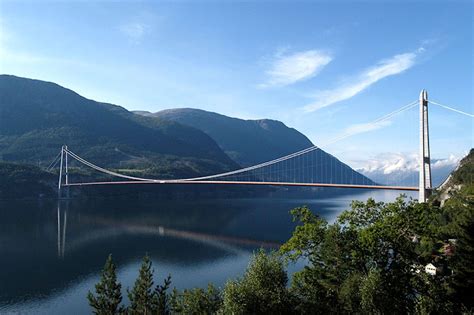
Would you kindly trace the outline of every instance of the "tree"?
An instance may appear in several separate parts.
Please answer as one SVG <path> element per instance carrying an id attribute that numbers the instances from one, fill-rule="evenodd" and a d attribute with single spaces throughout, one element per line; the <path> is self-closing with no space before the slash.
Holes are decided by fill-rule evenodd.
<path id="1" fill-rule="evenodd" d="M 447 292 L 444 288 L 447 280 L 439 278 L 429 278 L 421 271 L 424 265 L 431 261 L 433 250 L 439 242 L 439 228 L 442 218 L 442 212 L 439 208 L 417 203 L 400 196 L 395 202 L 389 203 L 376 202 L 371 198 L 367 202 L 353 201 L 351 210 L 343 212 L 334 224 L 328 224 L 305 207 L 293 209 L 292 214 L 302 224 L 296 227 L 292 237 L 281 247 L 280 252 L 290 260 L 306 259 L 309 263 L 304 269 L 295 274 L 291 290 L 298 303 L 297 310 L 302 313 L 320 312 L 325 313 L 413 313 L 422 299 L 425 305 L 435 305 L 434 298 L 444 300 Z"/>
<path id="2" fill-rule="evenodd" d="M 470 292 L 474 292 L 474 268 L 472 263 L 474 260 L 474 198 L 472 198 L 474 191 L 474 186 L 472 183 L 469 188 L 469 194 L 461 192 L 454 194 L 446 203 L 443 210 L 446 217 L 447 224 L 440 230 L 444 240 L 452 239 L 454 243 L 454 253 L 451 257 L 447 257 L 448 263 L 452 272 L 452 280 L 449 284 L 450 297 L 452 298 L 454 303 L 460 304 L 467 310 L 474 311 L 474 302 Z"/>
<path id="3" fill-rule="evenodd" d="M 95 295 L 89 291 L 87 296 L 90 305 L 93 309 L 93 313 L 99 315 L 120 314 L 124 312 L 124 308 L 120 304 L 122 300 L 121 289 L 121 284 L 117 280 L 116 267 L 112 260 L 112 255 L 109 255 L 107 259 L 103 270 L 101 276 L 100 282 L 95 285 L 96 293 Z"/>
<path id="4" fill-rule="evenodd" d="M 338 278 L 336 273 L 341 272 L 343 267 L 339 259 L 343 246 L 346 246 L 342 240 L 338 240 L 340 236 L 337 226 L 332 227 L 329 232 L 327 222 L 321 218 L 315 215 L 306 207 L 301 207 L 291 210 L 294 221 L 299 221 L 301 225 L 296 226 L 292 236 L 286 243 L 281 246 L 280 253 L 292 261 L 296 261 L 303 258 L 309 262 L 302 270 L 294 274 L 291 290 L 298 302 L 297 309 L 298 313 L 313 313 L 315 309 L 323 313 L 330 312 L 338 306 L 337 290 L 342 281 Z"/>
<path id="5" fill-rule="evenodd" d="M 262 249 L 253 255 L 253 257 L 243 277 L 237 280 L 228 282 L 224 288 L 222 313 L 227 314 L 286 314 L 291 312 L 292 308 L 291 298 L 286 287 L 288 279 L 283 263 L 280 257 L 274 253 L 266 254 Z"/>
<path id="6" fill-rule="evenodd" d="M 127 307 L 127 312 L 132 315 L 136 314 L 145 315 L 158 314 L 160 315 L 169 314 L 170 310 L 169 303 L 169 296 L 167 292 L 171 284 L 171 275 L 164 279 L 164 285 L 157 285 L 153 290 L 153 275 L 154 271 L 152 267 L 152 262 L 149 256 L 147 255 L 143 258 L 139 273 L 139 275 L 135 282 L 134 286 L 131 291 L 127 289 L 130 302 L 128 309 Z"/>
<path id="7" fill-rule="evenodd" d="M 150 258 L 147 254 L 143 259 L 139 272 L 139 275 L 135 282 L 134 286 L 131 291 L 127 290 L 130 302 L 130 306 L 128 308 L 128 312 L 131 314 L 139 314 L 143 315 L 152 314 L 153 308 L 153 301 L 154 297 L 153 290 L 153 274 L 152 263 Z"/>
<path id="8" fill-rule="evenodd" d="M 168 293 L 167 292 L 170 287 L 171 283 L 171 277 L 169 274 L 168 277 L 164 279 L 164 284 L 162 285 L 157 285 L 154 291 L 153 299 L 152 302 L 153 306 L 153 310 L 155 314 L 169 314 L 170 312 L 170 298 Z"/>
<path id="9" fill-rule="evenodd" d="M 222 298 L 220 292 L 211 284 L 209 284 L 206 290 L 198 288 L 187 290 L 185 289 L 182 293 L 175 290 L 172 295 L 172 305 L 173 313 L 182 314 L 216 314 L 222 306 Z"/>

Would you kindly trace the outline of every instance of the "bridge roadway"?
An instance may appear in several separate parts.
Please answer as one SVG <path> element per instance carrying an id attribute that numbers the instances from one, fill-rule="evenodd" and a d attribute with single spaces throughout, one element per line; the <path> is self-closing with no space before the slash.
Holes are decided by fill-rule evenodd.
<path id="1" fill-rule="evenodd" d="M 280 186 L 314 187 L 350 188 L 361 189 L 374 189 L 389 190 L 412 191 L 418 191 L 419 187 L 397 186 L 369 185 L 345 184 L 313 183 L 303 183 L 281 182 L 269 182 L 247 181 L 204 181 L 176 180 L 152 180 L 148 181 L 126 181 L 104 182 L 96 182 L 74 183 L 62 184 L 61 187 L 76 186 L 108 185 L 147 184 L 196 184 L 241 185 L 257 185 Z"/>

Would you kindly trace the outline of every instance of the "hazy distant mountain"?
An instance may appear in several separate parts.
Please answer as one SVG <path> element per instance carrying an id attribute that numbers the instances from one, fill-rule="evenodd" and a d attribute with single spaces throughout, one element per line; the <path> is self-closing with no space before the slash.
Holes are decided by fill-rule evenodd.
<path id="1" fill-rule="evenodd" d="M 312 142 L 304 135 L 295 129 L 288 127 L 280 121 L 266 119 L 256 120 L 246 120 L 225 116 L 220 114 L 197 109 L 183 108 L 165 110 L 155 113 L 143 111 L 134 112 L 144 116 L 177 122 L 203 131 L 213 138 L 228 155 L 242 166 L 249 166 L 281 157 L 312 146 Z M 353 170 L 333 156 L 322 150 L 318 149 L 297 159 L 293 159 L 275 165 L 274 169 L 268 168 L 255 172 L 252 176 L 278 181 L 284 180 L 291 181 L 313 182 L 340 183 L 374 183 L 369 179 Z"/>
<path id="2" fill-rule="evenodd" d="M 266 119 L 256 120 L 246 120 L 230 117 L 215 113 L 197 109 L 183 108 L 165 110 L 155 113 L 143 112 L 135 112 L 142 115 L 146 115 L 173 121 L 193 127 L 203 131 L 213 138 L 224 151 L 234 160 L 243 166 L 247 166 L 252 165 L 273 159 L 307 148 L 313 145 L 309 139 L 304 135 L 296 130 L 288 127 L 279 121 Z"/>
<path id="3" fill-rule="evenodd" d="M 62 144 L 68 144 L 69 148 L 83 157 L 103 166 L 144 168 L 153 169 L 158 174 L 180 176 L 206 174 L 234 169 L 239 166 L 229 158 L 209 136 L 200 130 L 171 121 L 145 117 L 134 114 L 121 107 L 87 99 L 70 90 L 53 83 L 0 74 L 0 160 L 46 164 L 50 162 L 59 151 Z"/>

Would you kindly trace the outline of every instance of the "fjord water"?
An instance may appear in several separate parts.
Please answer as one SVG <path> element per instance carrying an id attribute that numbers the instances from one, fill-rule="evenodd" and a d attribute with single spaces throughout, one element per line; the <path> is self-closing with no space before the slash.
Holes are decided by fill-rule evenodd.
<path id="1" fill-rule="evenodd" d="M 205 287 L 209 281 L 222 288 L 228 278 L 241 276 L 253 251 L 261 247 L 269 249 L 275 248 L 289 238 L 294 227 L 289 210 L 298 206 L 307 205 L 316 213 L 330 221 L 334 220 L 341 211 L 349 208 L 351 200 L 366 200 L 369 196 L 381 201 L 392 201 L 401 193 L 394 191 L 358 191 L 342 194 L 320 190 L 303 198 L 296 198 L 282 193 L 261 197 L 224 199 L 220 198 L 201 198 L 157 200 L 86 200 L 0 201 L 0 313 L 41 314 L 90 314 L 86 297 L 87 291 L 93 289 L 107 256 L 110 252 L 118 266 L 118 277 L 122 284 L 125 297 L 127 288 L 132 286 L 137 274 L 141 259 L 147 253 L 152 257 L 155 273 L 155 283 L 161 282 L 169 273 L 172 277 L 172 285 L 178 288 Z M 289 265 L 290 274 L 302 266 Z"/>

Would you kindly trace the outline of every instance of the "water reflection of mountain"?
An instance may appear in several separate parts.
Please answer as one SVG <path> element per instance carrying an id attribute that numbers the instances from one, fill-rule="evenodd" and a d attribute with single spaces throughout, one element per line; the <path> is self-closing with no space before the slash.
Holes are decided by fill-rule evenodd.
<path id="1" fill-rule="evenodd" d="M 223 185 L 207 184 L 185 185 L 156 185 L 144 184 L 142 185 L 99 185 L 76 187 L 70 187 L 71 196 L 86 198 L 116 199 L 127 200 L 133 199 L 144 200 L 148 199 L 159 200 L 213 199 L 246 198 L 265 198 L 275 196 L 279 196 L 283 198 L 313 198 L 316 196 L 334 196 L 349 195 L 360 192 L 360 190 L 331 188 L 307 187 L 238 185 Z M 97 181 L 97 179 L 91 178 L 84 178 L 85 181 Z M 103 178 L 106 181 L 111 179 Z"/>

